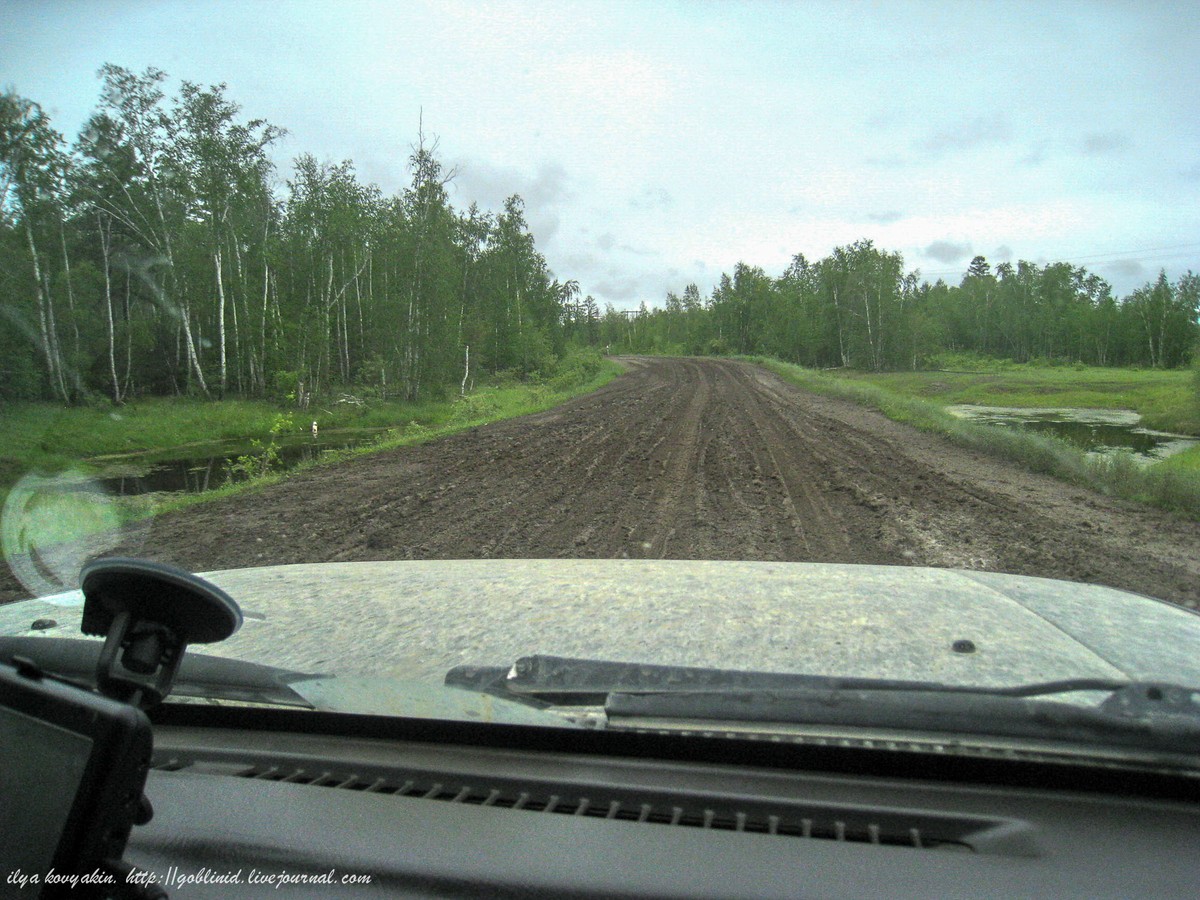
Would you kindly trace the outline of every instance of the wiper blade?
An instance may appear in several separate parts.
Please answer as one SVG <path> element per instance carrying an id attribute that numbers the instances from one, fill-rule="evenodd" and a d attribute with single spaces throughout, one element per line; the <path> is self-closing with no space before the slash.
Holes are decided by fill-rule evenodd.
<path id="1" fill-rule="evenodd" d="M 293 681 L 327 676 L 296 672 L 245 661 L 194 653 L 184 655 L 172 689 L 172 696 L 296 706 L 310 709 L 314 706 L 288 686 Z M 0 661 L 10 663 L 13 656 L 21 656 L 34 660 L 43 671 L 94 687 L 97 663 L 104 642 L 74 638 L 53 638 L 18 636 L 0 637 Z"/>
<path id="2" fill-rule="evenodd" d="M 912 680 L 834 677 L 789 673 L 744 671 L 710 668 L 629 663 L 542 655 L 521 656 L 511 667 L 456 666 L 445 675 L 445 684 L 505 696 L 519 695 L 558 702 L 600 703 L 612 692 L 643 693 L 674 693 L 801 690 L 842 692 L 858 690 L 976 694 L 1013 697 L 1033 697 L 1084 691 L 1115 692 L 1131 684 L 1126 680 L 1079 678 L 1003 687 L 953 685 Z"/>
<path id="3" fill-rule="evenodd" d="M 1003 687 L 950 685 L 933 682 L 820 676 L 637 664 L 546 656 L 521 657 L 510 668 L 460 666 L 448 672 L 444 683 L 540 705 L 603 706 L 610 725 L 637 727 L 651 718 L 659 724 L 681 721 L 834 726 L 1047 739 L 1121 746 L 1195 755 L 1200 749 L 1200 690 L 1179 685 L 1082 678 Z M 1048 698 L 1093 691 L 1108 696 L 1081 705 Z"/>
<path id="4" fill-rule="evenodd" d="M 833 726 L 1002 737 L 1031 738 L 1195 755 L 1200 752 L 1200 702 L 1195 690 L 1174 685 L 1134 683 L 1123 685 L 1098 706 L 1085 706 L 1034 697 L 951 691 L 842 690 L 838 691 L 760 691 L 657 693 L 609 693 L 604 707 L 611 725 L 644 726 L 647 720 Z"/>

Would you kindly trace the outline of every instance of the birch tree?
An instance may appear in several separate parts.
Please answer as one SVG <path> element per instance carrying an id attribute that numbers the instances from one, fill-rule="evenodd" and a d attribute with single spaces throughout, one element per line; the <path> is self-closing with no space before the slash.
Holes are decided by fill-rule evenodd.
<path id="1" fill-rule="evenodd" d="M 34 333 L 44 364 L 47 383 L 53 395 L 67 402 L 79 395 L 79 378 L 74 369 L 69 372 L 62 353 L 48 251 L 62 234 L 64 210 L 64 179 L 67 161 L 61 135 L 51 127 L 48 118 L 38 104 L 8 91 L 0 95 L 0 220 L 5 228 L 21 232 L 26 253 L 23 280 L 26 287 L 24 293 L 33 299 L 32 310 L 15 301 L 6 304 L 4 311 L 7 318 L 26 334 Z"/>

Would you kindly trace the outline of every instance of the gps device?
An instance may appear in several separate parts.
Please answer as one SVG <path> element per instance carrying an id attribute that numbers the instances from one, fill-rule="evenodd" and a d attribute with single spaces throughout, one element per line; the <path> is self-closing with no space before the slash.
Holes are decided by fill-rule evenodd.
<path id="1" fill-rule="evenodd" d="M 106 896 L 123 892 L 120 877 L 108 870 L 121 859 L 132 825 L 149 819 L 149 808 L 142 796 L 151 755 L 152 737 L 149 720 L 141 710 L 47 675 L 27 660 L 16 659 L 13 666 L 0 665 L 0 897 Z"/>

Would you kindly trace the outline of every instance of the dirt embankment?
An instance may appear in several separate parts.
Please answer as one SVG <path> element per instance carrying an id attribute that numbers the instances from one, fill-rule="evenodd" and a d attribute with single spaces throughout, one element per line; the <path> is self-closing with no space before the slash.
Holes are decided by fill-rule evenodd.
<path id="1" fill-rule="evenodd" d="M 434 442 L 305 472 L 271 488 L 158 518 L 137 554 L 198 570 L 304 562 L 396 559 L 606 557 L 824 561 L 973 568 L 1102 583 L 1193 605 L 1200 604 L 1200 525 L 1107 498 L 959 448 L 850 403 L 806 394 L 756 366 L 721 360 L 628 359 L 630 372 L 603 389 L 548 412 L 477 429 Z M 24 596 L 7 571 L 0 578 L 0 600 Z"/>

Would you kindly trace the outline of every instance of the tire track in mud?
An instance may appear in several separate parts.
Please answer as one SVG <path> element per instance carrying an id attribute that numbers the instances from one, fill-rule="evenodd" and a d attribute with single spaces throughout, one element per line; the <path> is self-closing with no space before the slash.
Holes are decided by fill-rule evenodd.
<path id="1" fill-rule="evenodd" d="M 1194 605 L 1200 601 L 1200 524 L 1117 501 L 967 451 L 852 404 L 805 393 L 755 365 L 725 360 L 628 358 L 628 372 L 600 390 L 549 411 L 472 430 L 429 443 L 301 472 L 278 485 L 158 517 L 142 545 L 118 549 L 200 570 L 305 562 L 397 559 L 622 557 L 817 561 L 975 568 L 1104 583 Z M 0 600 L 25 596 L 9 572 L 0 576 Z"/>

